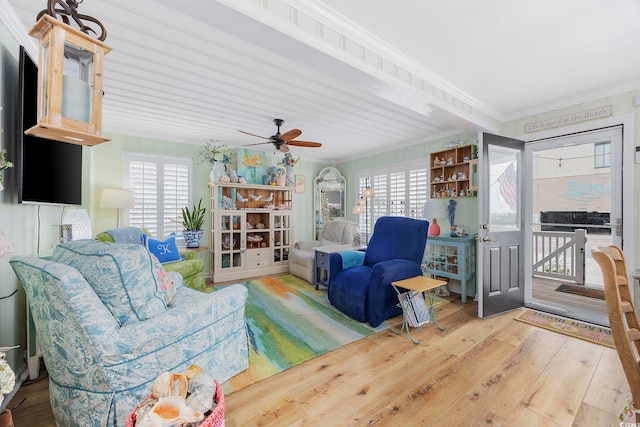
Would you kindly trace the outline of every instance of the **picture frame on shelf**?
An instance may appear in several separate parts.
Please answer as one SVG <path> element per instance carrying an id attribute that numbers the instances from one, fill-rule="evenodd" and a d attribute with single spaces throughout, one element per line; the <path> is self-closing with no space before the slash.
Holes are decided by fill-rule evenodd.
<path id="1" fill-rule="evenodd" d="M 295 193 L 304 194 L 305 192 L 306 180 L 306 176 L 301 174 L 295 174 L 295 179 L 294 183 Z"/>

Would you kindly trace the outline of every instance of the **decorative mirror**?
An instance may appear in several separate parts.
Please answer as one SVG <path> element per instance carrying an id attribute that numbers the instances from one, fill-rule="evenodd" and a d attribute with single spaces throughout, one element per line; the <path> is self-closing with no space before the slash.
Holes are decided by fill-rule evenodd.
<path id="1" fill-rule="evenodd" d="M 325 222 L 336 219 L 346 219 L 345 215 L 346 197 L 346 180 L 336 168 L 328 167 L 322 170 L 314 180 L 314 215 L 315 231 L 314 238 L 317 238 L 319 232 Z"/>

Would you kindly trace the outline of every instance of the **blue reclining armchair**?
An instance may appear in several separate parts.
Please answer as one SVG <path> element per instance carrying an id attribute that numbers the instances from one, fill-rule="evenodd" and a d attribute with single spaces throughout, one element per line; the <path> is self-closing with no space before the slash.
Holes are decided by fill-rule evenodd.
<path id="1" fill-rule="evenodd" d="M 332 275 L 329 279 L 328 296 L 331 304 L 354 319 L 363 322 L 367 322 L 375 328 L 384 321 L 401 313 L 398 303 L 397 294 L 391 285 L 392 282 L 422 275 L 421 264 L 427 238 L 428 221 L 404 217 L 388 217 L 380 217 L 375 224 L 374 230 L 363 259 L 362 265 L 352 265 L 351 253 L 331 254 L 331 267 Z"/>

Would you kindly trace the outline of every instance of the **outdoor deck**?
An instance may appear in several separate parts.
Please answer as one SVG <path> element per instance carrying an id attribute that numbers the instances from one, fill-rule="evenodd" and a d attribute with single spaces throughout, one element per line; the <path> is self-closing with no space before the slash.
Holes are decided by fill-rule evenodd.
<path id="1" fill-rule="evenodd" d="M 593 319 L 608 319 L 606 304 L 604 300 L 556 291 L 556 288 L 563 283 L 574 283 L 570 281 L 556 280 L 551 278 L 534 276 L 532 279 L 532 299 L 551 306 L 561 307 L 558 313 L 561 314 L 564 309 L 570 318 L 572 313 L 581 312 L 587 312 L 591 313 L 586 320 Z M 599 234 L 587 234 L 585 249 L 585 286 L 592 288 L 596 288 L 603 289 L 602 275 L 599 267 L 595 260 L 591 257 L 591 248 L 598 246 L 610 245 L 610 236 Z M 601 321 L 597 323 L 605 323 Z"/>

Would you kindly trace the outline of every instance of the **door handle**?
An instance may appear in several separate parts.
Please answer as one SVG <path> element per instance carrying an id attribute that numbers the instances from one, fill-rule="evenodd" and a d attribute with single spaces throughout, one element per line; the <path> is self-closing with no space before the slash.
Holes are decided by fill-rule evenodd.
<path id="1" fill-rule="evenodd" d="M 605 223 L 602 225 L 607 226 L 613 228 L 615 227 L 616 236 L 620 237 L 621 235 L 622 237 L 622 218 L 616 218 L 616 222 L 615 224 L 609 223 Z"/>
<path id="2" fill-rule="evenodd" d="M 484 236 L 480 238 L 480 241 L 483 243 L 495 242 L 497 241 L 486 236 Z"/>

